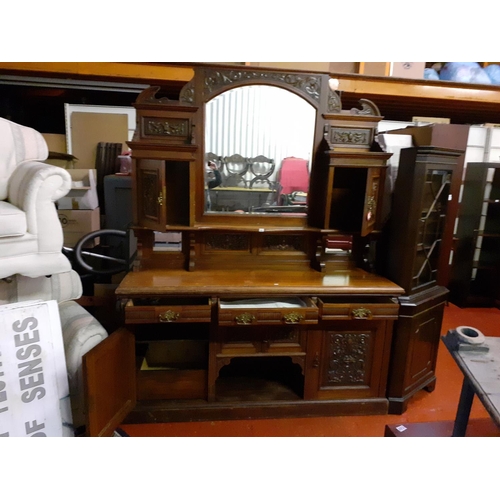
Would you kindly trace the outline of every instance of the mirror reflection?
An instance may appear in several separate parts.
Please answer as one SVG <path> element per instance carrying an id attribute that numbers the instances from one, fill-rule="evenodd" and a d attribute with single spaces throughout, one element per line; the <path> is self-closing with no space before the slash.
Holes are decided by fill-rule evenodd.
<path id="1" fill-rule="evenodd" d="M 297 215 L 306 215 L 310 170 L 312 161 L 316 113 L 315 108 L 299 96 L 282 88 L 265 85 L 248 85 L 227 91 L 217 96 L 206 104 L 205 133 L 205 174 L 206 212 L 229 212 L 245 214 L 262 214 L 291 213 Z"/>

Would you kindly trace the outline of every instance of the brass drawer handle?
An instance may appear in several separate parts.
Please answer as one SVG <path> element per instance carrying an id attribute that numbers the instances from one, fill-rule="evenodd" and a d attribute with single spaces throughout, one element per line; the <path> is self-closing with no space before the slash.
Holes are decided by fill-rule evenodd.
<path id="1" fill-rule="evenodd" d="M 167 310 L 159 315 L 159 322 L 171 322 L 175 321 L 180 317 L 179 313 L 177 313 L 171 310 Z"/>
<path id="2" fill-rule="evenodd" d="M 353 318 L 356 319 L 372 319 L 372 311 L 366 308 L 356 308 L 358 309 L 353 309 L 351 313 Z"/>
<path id="3" fill-rule="evenodd" d="M 256 318 L 252 314 L 245 312 L 235 317 L 235 322 L 240 325 L 244 325 L 251 324 Z"/>
<path id="4" fill-rule="evenodd" d="M 301 322 L 304 318 L 304 316 L 296 312 L 291 312 L 283 315 L 283 319 L 286 324 L 297 324 Z"/>

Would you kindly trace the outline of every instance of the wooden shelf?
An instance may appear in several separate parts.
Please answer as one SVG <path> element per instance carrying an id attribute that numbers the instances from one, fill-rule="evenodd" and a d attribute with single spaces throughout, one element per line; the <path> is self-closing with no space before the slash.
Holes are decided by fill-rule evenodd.
<path id="1" fill-rule="evenodd" d="M 452 123 L 498 123 L 498 106 L 500 102 L 500 86 L 469 84 L 439 81 L 380 77 L 347 73 L 336 73 L 330 75 L 338 79 L 344 109 L 358 106 L 359 98 L 371 99 L 376 103 L 385 119 L 410 121 L 413 116 L 430 116 L 450 118 Z M 131 62 L 115 63 L 67 62 L 50 63 L 44 62 L 0 62 L 0 71 L 5 75 L 21 75 L 34 77 L 75 78 L 135 83 L 156 84 L 162 83 L 179 89 L 194 76 L 193 69 L 197 63 L 135 63 Z M 259 70 L 274 69 L 259 67 Z"/>

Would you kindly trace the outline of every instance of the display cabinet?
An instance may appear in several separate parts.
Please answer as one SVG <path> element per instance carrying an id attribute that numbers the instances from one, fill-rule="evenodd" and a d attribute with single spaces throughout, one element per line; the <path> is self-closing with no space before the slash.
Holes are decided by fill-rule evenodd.
<path id="1" fill-rule="evenodd" d="M 435 369 L 443 311 L 448 291 L 445 287 L 438 285 L 438 273 L 442 240 L 449 215 L 448 206 L 452 177 L 456 175 L 457 163 L 462 151 L 428 146 L 413 148 L 405 148 L 401 152 L 398 175 L 395 185 L 390 221 L 385 235 L 382 256 L 384 274 L 405 289 L 406 293 L 399 298 L 400 316 L 395 326 L 388 385 L 389 412 L 402 414 L 406 409 L 409 399 L 421 388 L 433 389 L 435 382 Z"/>
<path id="2" fill-rule="evenodd" d="M 456 249 L 453 262 L 451 278 L 449 286 L 450 292 L 450 301 L 461 307 L 476 306 L 492 307 L 500 305 L 500 289 L 499 284 L 500 278 L 500 163 L 469 162 L 467 167 L 463 184 L 462 198 L 460 204 L 458 221 L 455 235 L 456 241 Z"/>
<path id="3" fill-rule="evenodd" d="M 407 134 L 412 136 L 413 145 L 417 147 L 432 146 L 455 149 L 462 152 L 457 161 L 448 191 L 447 214 L 440 243 L 438 269 L 438 284 L 447 287 L 449 282 L 451 265 L 454 248 L 454 231 L 455 221 L 458 214 L 459 197 L 463 174 L 467 147 L 471 128 L 467 125 L 457 124 L 431 124 L 426 126 L 414 126 L 399 130 L 391 130 L 388 134 Z M 472 137 L 477 136 L 473 132 Z"/>

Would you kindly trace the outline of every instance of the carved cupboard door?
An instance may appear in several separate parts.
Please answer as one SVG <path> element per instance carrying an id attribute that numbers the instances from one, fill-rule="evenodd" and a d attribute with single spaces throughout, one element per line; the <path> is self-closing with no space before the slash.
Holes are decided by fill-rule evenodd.
<path id="1" fill-rule="evenodd" d="M 165 175 L 165 161 L 154 159 L 143 159 L 137 158 L 135 172 L 136 180 L 136 199 L 137 221 L 138 225 L 151 229 L 161 231 L 165 231 L 166 221 L 166 212 L 165 208 L 166 198 Z"/>
<path id="2" fill-rule="evenodd" d="M 367 176 L 363 216 L 361 228 L 361 236 L 365 236 L 369 234 L 374 230 L 377 223 L 379 221 L 380 215 L 378 208 L 382 201 L 381 192 L 382 178 L 385 177 L 385 170 L 383 171 L 384 175 L 382 175 L 382 168 L 369 168 L 367 172 Z"/>
<path id="3" fill-rule="evenodd" d="M 309 332 L 307 348 L 305 387 L 304 399 L 358 399 L 384 397 L 386 388 L 391 336 L 391 328 L 387 325 L 392 325 L 392 321 L 353 320 L 336 322 L 323 330 Z"/>

